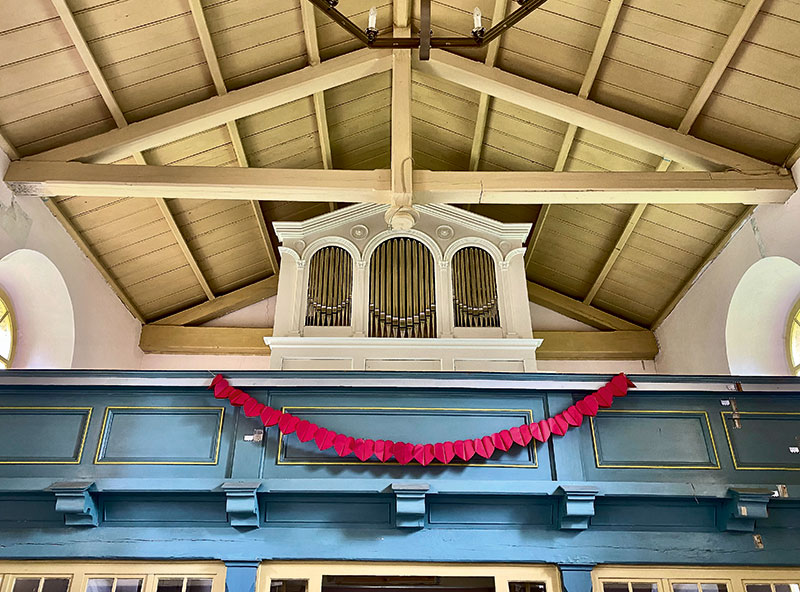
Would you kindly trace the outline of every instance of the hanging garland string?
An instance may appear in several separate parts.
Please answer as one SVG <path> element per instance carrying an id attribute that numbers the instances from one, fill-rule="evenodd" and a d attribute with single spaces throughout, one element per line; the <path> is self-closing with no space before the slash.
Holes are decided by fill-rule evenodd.
<path id="1" fill-rule="evenodd" d="M 629 387 L 636 386 L 621 372 L 604 386 L 580 400 L 556 416 L 472 439 L 423 444 L 356 438 L 331 431 L 310 422 L 260 403 L 248 394 L 230 385 L 222 375 L 216 374 L 208 388 L 213 388 L 215 399 L 227 399 L 232 406 L 242 407 L 246 417 L 260 417 L 265 427 L 277 426 L 283 435 L 296 434 L 301 443 L 314 440 L 320 451 L 333 448 L 341 458 L 353 454 L 361 461 L 366 461 L 373 456 L 383 463 L 393 458 L 402 465 L 415 461 L 425 467 L 435 460 L 446 465 L 457 458 L 466 463 L 476 455 L 488 459 L 496 450 L 507 451 L 514 445 L 526 446 L 533 440 L 544 443 L 553 435 L 563 436 L 571 427 L 580 427 L 585 416 L 595 416 L 600 408 L 607 408 L 611 406 L 615 397 L 625 397 Z"/>

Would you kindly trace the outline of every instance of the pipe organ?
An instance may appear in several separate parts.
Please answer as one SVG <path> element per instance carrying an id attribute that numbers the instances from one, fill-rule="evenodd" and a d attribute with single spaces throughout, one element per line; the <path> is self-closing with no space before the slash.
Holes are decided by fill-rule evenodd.
<path id="1" fill-rule="evenodd" d="M 530 231 L 531 224 L 504 224 L 449 205 L 418 205 L 420 219 L 414 228 L 407 230 L 388 229 L 384 217 L 387 206 L 378 204 L 357 204 L 302 222 L 274 222 L 282 255 L 273 335 L 265 339 L 271 349 L 270 366 L 277 369 L 462 370 L 535 371 L 535 349 L 541 341 L 533 339 L 523 259 L 523 243 Z"/>
<path id="2" fill-rule="evenodd" d="M 434 265 L 432 255 L 421 242 L 412 238 L 392 238 L 381 243 L 372 255 L 370 263 L 369 337 L 431 338 L 436 336 L 436 308 L 434 284 Z"/>
<path id="3" fill-rule="evenodd" d="M 349 326 L 351 322 L 352 272 L 352 258 L 342 247 L 330 246 L 322 249 L 313 255 L 310 261 L 305 322 L 305 326 Z"/>

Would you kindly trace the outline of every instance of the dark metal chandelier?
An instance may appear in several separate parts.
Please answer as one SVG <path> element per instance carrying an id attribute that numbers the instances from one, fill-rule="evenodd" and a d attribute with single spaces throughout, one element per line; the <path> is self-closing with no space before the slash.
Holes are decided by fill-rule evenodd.
<path id="1" fill-rule="evenodd" d="M 370 11 L 368 27 L 364 29 L 360 28 L 336 8 L 340 0 L 308 0 L 328 15 L 335 22 L 368 47 L 379 48 L 419 49 L 419 60 L 429 60 L 431 48 L 480 47 L 490 42 L 546 2 L 546 0 L 515 0 L 520 6 L 505 18 L 487 30 L 482 26 L 480 10 L 476 8 L 474 12 L 474 26 L 469 37 L 445 37 L 433 36 L 431 28 L 431 0 L 420 0 L 420 33 L 418 37 L 381 37 L 376 26 L 377 11 L 374 7 Z"/>

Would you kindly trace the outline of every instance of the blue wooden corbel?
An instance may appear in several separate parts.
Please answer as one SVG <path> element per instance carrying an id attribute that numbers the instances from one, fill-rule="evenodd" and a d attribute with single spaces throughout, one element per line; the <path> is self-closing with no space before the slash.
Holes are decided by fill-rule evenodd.
<path id="1" fill-rule="evenodd" d="M 261 485 L 259 481 L 252 482 L 236 481 L 224 482 L 221 487 L 226 495 L 226 511 L 229 517 L 231 526 L 237 527 L 258 528 L 260 525 L 260 513 L 257 495 L 257 491 Z"/>
<path id="2" fill-rule="evenodd" d="M 55 482 L 47 489 L 54 492 L 56 498 L 55 511 L 64 513 L 64 521 L 66 526 L 99 526 L 99 514 L 96 502 L 89 492 L 94 488 L 94 482 L 88 481 L 77 481 L 73 482 Z"/>
<path id="3" fill-rule="evenodd" d="M 717 523 L 720 530 L 738 532 L 755 532 L 755 520 L 769 517 L 767 506 L 774 492 L 768 489 L 728 489 L 728 498 L 718 511 Z"/>
<path id="4" fill-rule="evenodd" d="M 588 528 L 590 519 L 595 514 L 594 505 L 596 497 L 599 492 L 597 488 L 589 486 L 572 485 L 568 486 L 560 486 L 555 493 L 560 496 L 558 516 L 558 527 L 563 530 L 583 530 Z"/>
<path id="5" fill-rule="evenodd" d="M 425 500 L 426 495 L 430 489 L 429 485 L 425 483 L 391 483 L 391 489 L 396 498 L 395 526 L 398 528 L 423 528 L 425 525 L 426 505 Z"/>

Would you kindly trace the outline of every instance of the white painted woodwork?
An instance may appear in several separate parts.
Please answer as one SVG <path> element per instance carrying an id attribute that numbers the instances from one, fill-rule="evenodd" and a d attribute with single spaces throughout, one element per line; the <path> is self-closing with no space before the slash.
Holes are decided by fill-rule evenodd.
<path id="1" fill-rule="evenodd" d="M 313 170 L 153 166 L 129 166 L 50 162 L 22 160 L 11 163 L 4 179 L 17 194 L 45 197 L 78 195 L 85 197 L 149 197 L 214 199 L 321 201 L 389 203 L 392 195 L 390 171 Z M 778 171 L 764 171 L 757 173 L 723 172 L 631 172 L 615 173 L 561 172 L 477 172 L 421 171 L 413 171 L 414 199 L 416 203 L 546 204 L 569 203 L 784 203 L 795 190 L 793 178 Z"/>
<path id="2" fill-rule="evenodd" d="M 297 100 L 339 85 L 390 69 L 392 64 L 391 50 L 363 49 L 326 61 L 318 66 L 305 68 L 219 96 L 210 98 L 142 121 L 122 129 L 111 131 L 28 157 L 32 160 L 56 161 L 79 160 L 91 160 L 95 162 L 111 162 L 125 158 L 133 151 L 141 151 L 168 143 L 226 123 Z"/>
<path id="3" fill-rule="evenodd" d="M 728 168 L 751 171 L 774 169 L 775 166 L 751 157 L 678 132 L 677 131 L 533 81 L 505 72 L 441 50 L 432 50 L 431 60 L 423 62 L 415 61 L 415 68 L 432 76 L 436 76 L 554 118 L 620 141 L 643 150 L 698 167 L 718 170 Z"/>
<path id="4" fill-rule="evenodd" d="M 535 344 L 531 341 L 531 322 L 522 256 L 522 242 L 530 231 L 530 224 L 504 224 L 455 207 L 444 205 L 418 205 L 419 221 L 412 230 L 387 230 L 385 219 L 386 205 L 358 204 L 302 222 L 275 222 L 274 226 L 281 243 L 281 267 L 276 308 L 271 367 L 284 369 L 315 366 L 318 360 L 325 360 L 326 367 L 343 356 L 350 360 L 345 366 L 359 368 L 384 368 L 377 360 L 381 358 L 391 361 L 390 366 L 400 369 L 400 359 L 408 360 L 414 348 L 392 348 L 387 345 L 390 341 L 415 342 L 437 368 L 452 368 L 455 359 L 468 360 L 480 350 L 479 342 L 487 342 L 493 350 L 482 355 L 485 360 L 512 361 L 522 369 L 535 370 Z M 432 254 L 436 271 L 435 280 L 437 338 L 392 340 L 368 337 L 369 263 L 372 253 L 387 239 L 404 236 L 418 239 Z M 500 328 L 456 328 L 452 318 L 452 273 L 450 262 L 457 251 L 466 246 L 475 246 L 485 249 L 495 262 Z M 353 265 L 353 284 L 351 325 L 343 327 L 304 327 L 309 263 L 316 251 L 328 246 L 339 246 L 351 254 Z M 447 344 L 454 342 L 473 352 L 460 359 Z M 298 353 L 297 346 L 305 343 L 311 348 L 307 354 Z M 283 359 L 295 360 L 285 365 Z M 520 354 L 520 348 L 527 350 L 525 355 Z M 491 369 L 488 361 L 482 368 Z"/>

